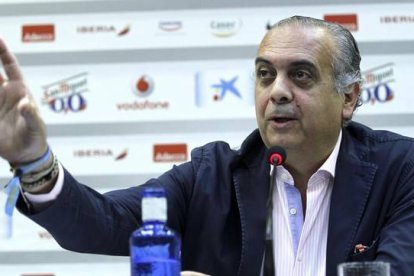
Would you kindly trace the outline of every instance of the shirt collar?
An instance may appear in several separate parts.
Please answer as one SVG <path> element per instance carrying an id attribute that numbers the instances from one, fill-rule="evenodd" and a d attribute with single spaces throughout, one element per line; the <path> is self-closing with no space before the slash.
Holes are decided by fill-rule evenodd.
<path id="1" fill-rule="evenodd" d="M 336 144 L 333 150 L 327 159 L 323 164 L 318 170 L 319 171 L 326 171 L 332 175 L 332 177 L 335 177 L 335 173 L 337 160 L 339 152 L 339 150 L 342 138 L 342 130 L 341 130 L 338 137 Z"/>
<path id="2" fill-rule="evenodd" d="M 342 130 L 341 130 L 338 137 L 336 144 L 333 150 L 327 159 L 317 171 L 325 171 L 329 173 L 332 177 L 335 177 L 335 173 L 337 160 L 339 154 L 339 150 L 342 138 Z M 290 175 L 288 171 L 282 166 L 277 166 L 281 168 L 280 169 L 285 171 Z M 274 168 L 274 166 L 270 165 L 271 170 L 270 171 L 270 175 L 271 175 Z"/>

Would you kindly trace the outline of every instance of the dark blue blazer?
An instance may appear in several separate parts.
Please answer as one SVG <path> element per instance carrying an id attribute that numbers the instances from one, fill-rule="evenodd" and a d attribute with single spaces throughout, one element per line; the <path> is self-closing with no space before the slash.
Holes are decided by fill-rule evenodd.
<path id="1" fill-rule="evenodd" d="M 182 270 L 192 270 L 214 275 L 259 275 L 264 247 L 266 208 L 265 204 L 269 182 L 269 166 L 265 160 L 266 149 L 256 129 L 244 142 L 239 150 L 232 150 L 225 142 L 214 142 L 193 150 L 190 162 L 174 167 L 156 179 L 151 179 L 145 185 L 165 186 L 168 198 L 168 225 L 182 235 Z M 326 271 L 329 276 L 336 275 L 336 268 L 339 263 L 347 261 L 379 260 L 390 262 L 392 266 L 392 275 L 414 275 L 414 144 L 412 139 L 384 131 L 375 131 L 356 123 L 352 123 L 343 129 L 343 137 L 338 158 L 330 208 Z M 143 186 L 110 192 L 102 195 L 77 181 L 65 170 L 65 182 L 61 193 L 56 201 L 44 211 L 33 215 L 20 199 L 19 209 L 50 232 L 62 247 L 75 251 L 115 255 L 129 255 L 129 236 L 140 224 L 140 190 Z M 368 245 L 370 249 L 356 255 L 353 248 L 358 244 Z"/>

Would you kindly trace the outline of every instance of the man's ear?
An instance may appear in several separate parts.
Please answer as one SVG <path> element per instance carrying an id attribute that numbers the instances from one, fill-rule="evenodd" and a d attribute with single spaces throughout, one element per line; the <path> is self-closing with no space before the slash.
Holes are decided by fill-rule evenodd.
<path id="1" fill-rule="evenodd" d="M 356 107 L 356 105 L 360 95 L 360 87 L 359 83 L 355 83 L 351 85 L 350 84 L 348 93 L 344 93 L 344 98 L 343 109 L 342 113 L 343 119 L 351 119 L 354 111 Z"/>

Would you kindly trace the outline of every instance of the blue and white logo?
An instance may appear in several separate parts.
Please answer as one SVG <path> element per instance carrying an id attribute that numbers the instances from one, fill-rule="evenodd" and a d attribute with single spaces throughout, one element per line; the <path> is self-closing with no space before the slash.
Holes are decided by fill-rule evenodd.
<path id="1" fill-rule="evenodd" d="M 234 70 L 225 71 L 221 70 L 208 70 L 196 74 L 196 104 L 198 107 L 213 106 L 224 106 L 228 107 L 233 106 L 240 106 L 240 104 L 250 106 L 254 106 L 254 83 L 248 71 Z"/>

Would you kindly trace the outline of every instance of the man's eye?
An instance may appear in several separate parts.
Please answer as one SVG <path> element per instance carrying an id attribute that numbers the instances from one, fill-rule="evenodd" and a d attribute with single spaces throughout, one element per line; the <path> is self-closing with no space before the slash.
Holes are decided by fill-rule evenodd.
<path id="1" fill-rule="evenodd" d="M 276 77 L 274 75 L 274 74 L 269 71 L 270 70 L 264 69 L 260 69 L 258 70 L 257 71 L 257 77 L 263 79 L 267 79 Z"/>
<path id="2" fill-rule="evenodd" d="M 305 71 L 299 70 L 300 71 L 295 71 L 293 74 L 293 78 L 300 81 L 307 81 L 312 79 L 311 73 L 310 75 L 309 73 Z"/>

